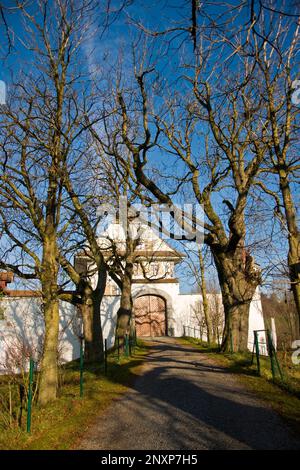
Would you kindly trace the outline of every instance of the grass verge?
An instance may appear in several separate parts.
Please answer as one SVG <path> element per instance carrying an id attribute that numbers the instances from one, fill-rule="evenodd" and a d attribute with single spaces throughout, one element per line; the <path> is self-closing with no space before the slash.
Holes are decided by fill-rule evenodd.
<path id="1" fill-rule="evenodd" d="M 236 374 L 238 380 L 242 382 L 248 389 L 252 391 L 274 409 L 290 426 L 295 432 L 300 433 L 300 365 L 296 365 L 292 364 L 288 357 L 278 354 L 279 361 L 282 369 L 284 380 L 279 380 L 274 383 L 272 377 L 269 357 L 260 357 L 261 372 L 261 376 L 257 376 L 257 369 L 255 359 L 251 365 L 252 353 L 239 354 L 241 353 L 229 354 L 220 354 L 217 347 L 208 347 L 207 344 L 193 338 L 181 338 L 177 341 L 184 345 L 192 345 L 207 356 L 213 360 L 215 364 L 222 366 L 229 370 L 232 374 Z"/>
<path id="2" fill-rule="evenodd" d="M 43 408 L 34 405 L 32 415 L 32 430 L 30 434 L 26 434 L 26 413 L 23 413 L 23 419 L 20 427 L 14 422 L 10 427 L 2 425 L 0 415 L 0 450 L 22 450 L 71 449 L 84 433 L 89 424 L 115 400 L 119 399 L 128 389 L 139 372 L 145 356 L 148 352 L 148 348 L 140 343 L 130 358 L 122 358 L 118 363 L 114 352 L 110 352 L 108 359 L 108 375 L 104 376 L 104 366 L 96 364 L 86 366 L 84 373 L 84 396 L 79 398 L 79 361 L 74 361 L 61 370 L 61 384 L 57 400 Z M 7 394 L 8 390 L 7 384 L 4 378 L 0 379 L 0 395 Z"/>

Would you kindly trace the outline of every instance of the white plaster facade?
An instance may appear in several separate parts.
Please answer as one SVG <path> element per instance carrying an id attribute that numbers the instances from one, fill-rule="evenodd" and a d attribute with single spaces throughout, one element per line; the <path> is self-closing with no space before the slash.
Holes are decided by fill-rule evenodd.
<path id="1" fill-rule="evenodd" d="M 0 322 L 0 372 L 12 372 L 16 370 L 28 367 L 28 360 L 31 355 L 38 362 L 42 352 L 44 333 L 44 323 L 41 304 L 41 298 L 36 296 L 25 296 L 8 297 L 1 298 L 1 307 L 3 314 L 3 318 Z M 81 330 L 81 324 L 77 310 L 74 306 L 66 302 L 60 302 L 60 322 L 59 345 L 58 357 L 61 363 L 68 362 L 79 357 L 80 348 L 79 337 Z"/>

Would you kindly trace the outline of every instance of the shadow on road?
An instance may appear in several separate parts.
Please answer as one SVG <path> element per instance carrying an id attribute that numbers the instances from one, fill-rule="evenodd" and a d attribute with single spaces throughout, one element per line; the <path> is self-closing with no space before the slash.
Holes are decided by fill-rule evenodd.
<path id="1" fill-rule="evenodd" d="M 300 449 L 300 441 L 289 433 L 279 417 L 270 409 L 245 390 L 225 368 L 213 365 L 195 349 L 172 343 L 168 341 L 152 341 L 149 345 L 151 352 L 147 358 L 143 376 L 137 376 L 131 371 L 132 392 L 123 397 L 118 403 L 110 416 L 106 417 L 106 434 L 101 437 L 103 448 L 117 440 L 120 449 L 149 449 L 153 448 L 174 449 Z M 100 437 L 94 436 L 96 440 Z"/>

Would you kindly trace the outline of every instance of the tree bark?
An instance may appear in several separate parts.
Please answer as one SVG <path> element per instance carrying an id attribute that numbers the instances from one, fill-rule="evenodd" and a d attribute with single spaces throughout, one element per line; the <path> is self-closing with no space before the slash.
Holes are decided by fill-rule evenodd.
<path id="1" fill-rule="evenodd" d="M 103 342 L 100 310 L 99 306 L 102 300 L 97 299 L 97 293 L 93 291 L 90 286 L 85 286 L 82 298 L 81 310 L 83 322 L 84 348 L 84 357 L 86 362 L 101 362 L 103 359 Z"/>
<path id="2" fill-rule="evenodd" d="M 124 336 L 128 331 L 130 327 L 130 323 L 132 316 L 132 297 L 131 292 L 132 284 L 133 268 L 133 264 L 132 257 L 129 257 L 126 262 L 122 283 L 121 292 L 120 307 L 118 310 L 117 314 L 116 337 L 120 336 Z"/>
<path id="3" fill-rule="evenodd" d="M 42 293 L 44 313 L 45 329 L 45 334 L 40 374 L 39 393 L 38 401 L 40 405 L 44 405 L 50 401 L 55 400 L 57 395 L 58 373 L 58 346 L 59 324 L 59 306 L 57 281 L 58 269 L 56 256 L 57 252 L 55 233 L 49 229 L 50 234 L 46 236 L 44 242 L 43 259 L 42 268 L 43 266 L 42 279 Z"/>
<path id="4" fill-rule="evenodd" d="M 101 362 L 103 359 L 104 350 L 103 349 L 103 336 L 101 320 L 101 304 L 105 290 L 106 280 L 106 270 L 104 266 L 101 266 L 98 270 L 98 280 L 96 288 L 93 289 L 89 281 L 83 281 L 82 285 L 79 289 L 81 293 L 82 299 L 81 310 L 83 321 L 83 330 L 85 346 L 84 355 L 86 362 Z"/>
<path id="5" fill-rule="evenodd" d="M 219 251 L 212 247 L 212 251 L 216 266 L 222 294 L 225 322 L 222 342 L 221 347 L 221 352 L 229 352 L 232 348 L 234 352 L 244 352 L 248 350 L 248 326 L 250 305 L 256 289 L 260 282 L 260 272 L 255 266 L 252 257 L 246 254 L 245 249 L 240 246 L 233 252 Z"/>
<path id="6" fill-rule="evenodd" d="M 38 402 L 42 406 L 56 399 L 57 395 L 58 375 L 58 345 L 59 323 L 59 304 L 57 299 L 45 299 L 44 306 L 45 332 L 43 355 L 41 365 Z"/>

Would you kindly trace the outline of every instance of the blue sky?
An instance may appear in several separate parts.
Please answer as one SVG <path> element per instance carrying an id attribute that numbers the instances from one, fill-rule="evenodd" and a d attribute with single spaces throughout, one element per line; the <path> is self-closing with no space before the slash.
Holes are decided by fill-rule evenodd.
<path id="1" fill-rule="evenodd" d="M 183 27 L 189 26 L 190 10 L 190 1 L 178 0 L 153 1 L 149 0 L 136 0 L 121 13 L 117 17 L 113 23 L 103 35 L 95 34 L 87 39 L 83 53 L 85 57 L 87 70 L 94 73 L 97 80 L 98 67 L 103 70 L 110 67 L 119 55 L 122 55 L 124 79 L 124 86 L 126 86 L 127 74 L 132 74 L 131 61 L 132 53 L 130 45 L 140 35 L 139 31 L 132 22 L 141 22 L 145 27 L 159 31 L 175 26 Z M 178 64 L 188 59 L 192 51 L 192 43 L 188 41 L 182 45 L 182 39 L 189 37 L 188 33 L 184 32 L 176 36 L 169 49 L 167 42 L 163 40 L 154 42 L 148 38 L 146 45 L 155 57 L 155 65 L 164 78 L 182 93 L 187 85 L 183 81 L 179 82 Z M 14 34 L 15 47 L 5 61 L 1 61 L 0 79 L 5 81 L 9 93 L 10 84 L 13 78 L 28 67 L 32 58 L 31 52 L 26 49 L 23 44 L 24 38 L 24 28 L 18 14 L 8 13 L 7 19 Z M 253 234 L 259 238 L 266 238 L 270 232 L 273 225 L 273 219 L 264 221 L 264 226 L 253 228 Z M 221 16 L 228 4 L 224 2 L 211 2 L 210 13 L 217 17 Z M 232 192 L 228 188 L 221 194 L 213 197 L 214 204 L 218 207 L 220 214 L 225 213 L 225 209 L 222 205 L 222 200 L 225 194 L 231 196 Z M 286 250 L 286 240 L 281 236 L 279 241 L 275 243 L 274 251 L 278 257 Z M 256 253 L 261 265 L 268 262 L 264 248 Z M 153 165 L 160 165 L 161 156 L 156 151 L 152 158 Z M 95 24 L 101 29 L 102 22 L 100 9 L 99 16 L 94 18 Z M 173 160 L 166 157 L 167 166 L 172 168 Z M 183 170 L 178 162 L 175 167 L 178 174 Z M 240 22 L 246 20 L 246 9 L 240 18 Z M 240 0 L 230 2 L 233 6 L 238 5 Z M 7 1 L 4 5 L 11 6 L 14 2 Z M 184 278 L 183 270 L 179 271 L 180 276 Z M 182 47 L 179 57 L 178 50 L 179 46 Z M 274 223 L 277 231 L 279 225 Z M 281 6 L 281 2 L 277 2 L 277 6 Z M 178 201 L 183 197 L 179 194 Z M 117 4 L 112 1 L 112 6 Z M 34 1 L 32 8 L 34 12 Z"/>

